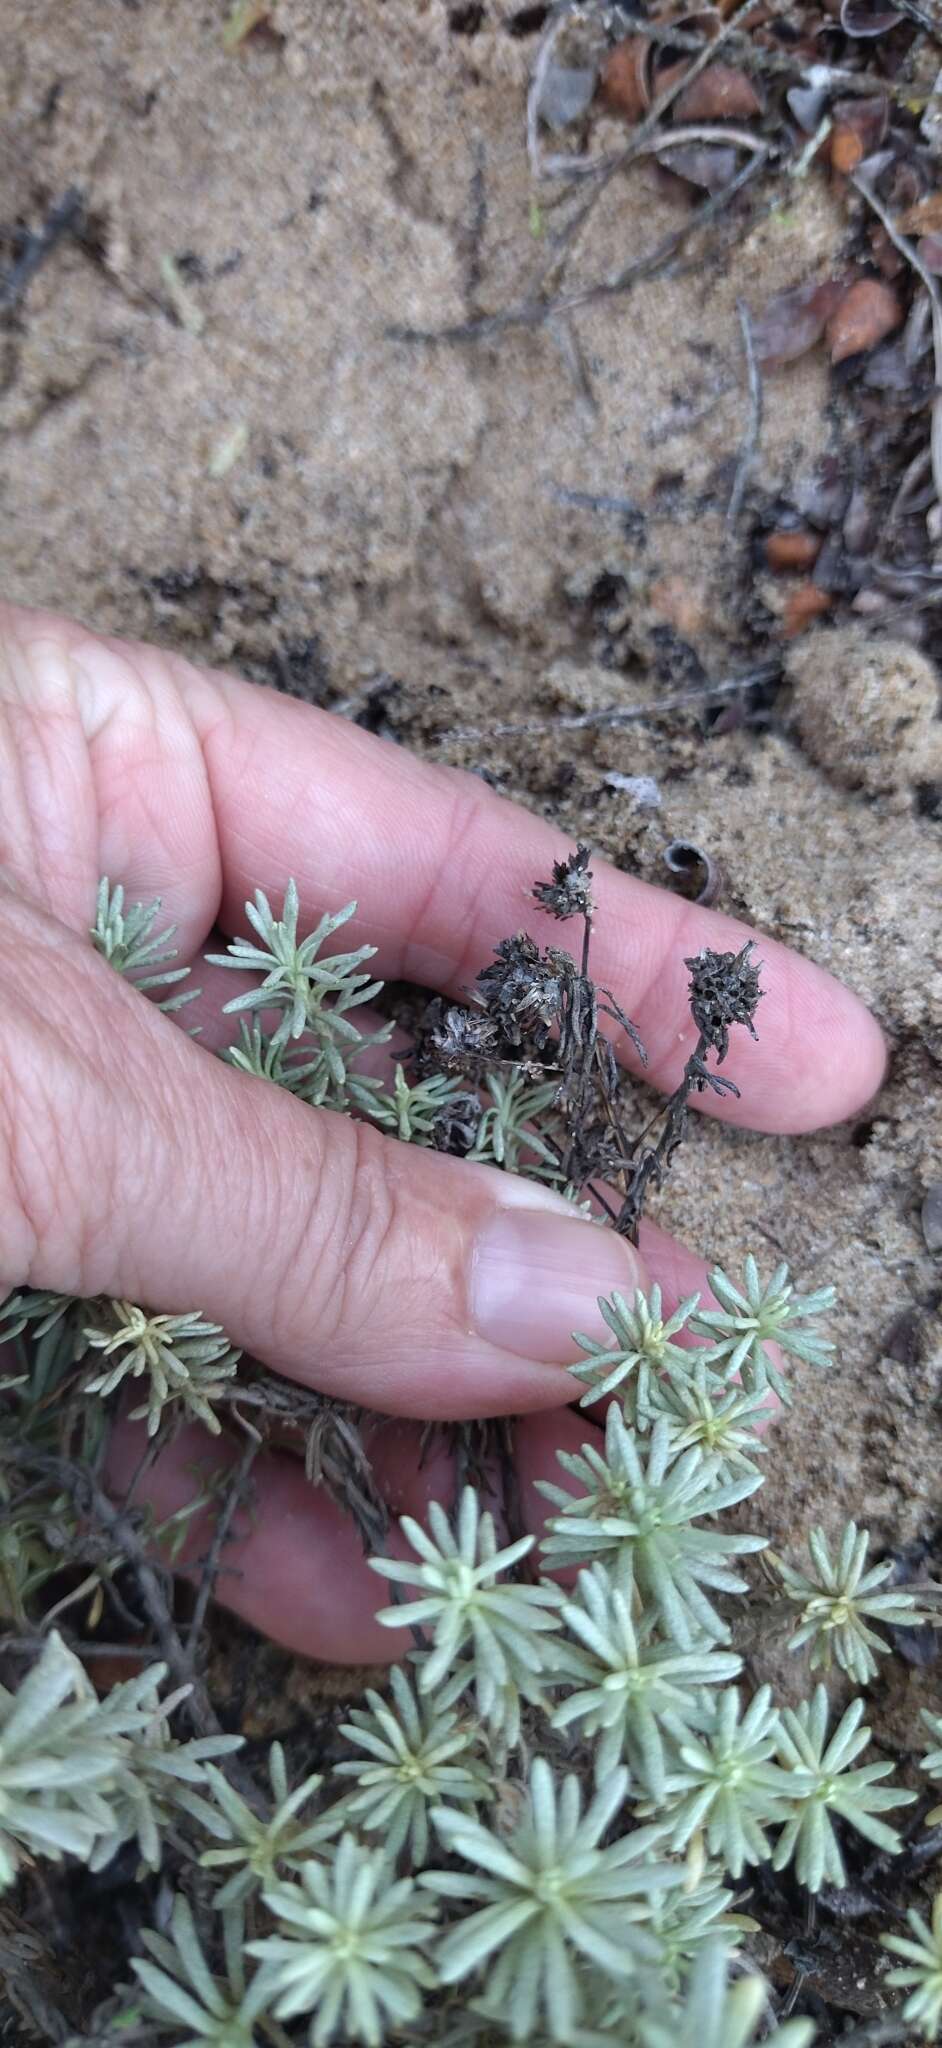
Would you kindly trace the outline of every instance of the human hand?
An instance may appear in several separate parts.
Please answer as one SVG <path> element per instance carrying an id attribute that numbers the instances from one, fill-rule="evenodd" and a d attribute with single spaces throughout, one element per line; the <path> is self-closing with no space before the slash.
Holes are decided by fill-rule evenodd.
<path id="1" fill-rule="evenodd" d="M 204 998 L 179 1020 L 204 1026 L 198 1043 L 120 979 L 87 943 L 99 875 L 122 881 L 129 901 L 161 897 L 184 961 L 198 958 L 213 927 L 243 931 L 243 902 L 259 886 L 278 903 L 289 875 L 297 879 L 304 927 L 354 896 L 360 906 L 343 942 L 377 944 L 376 972 L 458 995 L 522 921 L 539 938 L 554 934 L 529 892 L 564 849 L 555 830 L 497 798 L 478 779 L 434 768 L 325 713 L 144 647 L 98 639 L 69 621 L 6 608 L 0 615 L 0 774 L 4 796 L 0 907 L 0 1285 L 124 1297 L 167 1311 L 197 1308 L 285 1376 L 402 1419 L 377 1431 L 370 1452 L 390 1506 L 416 1515 L 450 1488 L 440 1457 L 419 1467 L 420 1420 L 515 1413 L 522 1502 L 540 1520 L 532 1483 L 555 1472 L 554 1450 L 580 1444 L 594 1425 L 569 1411 L 573 1327 L 592 1328 L 587 1306 L 599 1295 L 660 1281 L 668 1305 L 706 1283 L 702 1262 L 655 1227 L 643 1225 L 639 1250 L 575 1217 L 560 1198 L 496 1170 L 401 1146 L 368 1125 L 309 1107 L 215 1059 L 234 976 L 200 966 Z M 220 1597 L 267 1634 L 311 1654 L 347 1662 L 387 1657 L 397 1645 L 372 1619 L 377 1595 L 351 1524 L 283 1452 L 256 1461 L 254 1514 L 228 1553 Z M 852 1114 L 876 1089 L 885 1059 L 879 1029 L 859 1002 L 822 970 L 764 939 L 759 1045 L 732 1046 L 727 1069 L 744 1094 L 702 1101 L 705 1111 L 776 1133 L 808 1129 Z M 649 1053 L 648 1080 L 670 1090 L 692 1045 L 683 958 L 704 946 L 736 950 L 750 934 L 741 924 L 599 867 L 593 971 L 636 1020 Z M 194 1495 L 193 1469 L 231 1461 L 232 1445 L 187 1426 L 147 1473 L 142 1494 L 165 1517 Z M 139 1432 L 123 1424 L 111 1449 L 110 1484 L 124 1487 L 140 1460 Z"/>

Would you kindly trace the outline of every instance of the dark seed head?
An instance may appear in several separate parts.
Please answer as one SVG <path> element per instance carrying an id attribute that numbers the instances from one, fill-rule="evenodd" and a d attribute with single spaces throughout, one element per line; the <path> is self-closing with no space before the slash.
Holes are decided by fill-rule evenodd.
<path id="1" fill-rule="evenodd" d="M 752 964 L 753 942 L 748 941 L 737 954 L 729 953 L 720 954 L 708 949 L 684 962 L 690 972 L 689 998 L 692 1016 L 702 1036 L 722 1061 L 728 1053 L 730 1024 L 741 1024 L 756 1038 L 754 1013 L 762 992 L 758 977 L 760 963 Z"/>
<path id="2" fill-rule="evenodd" d="M 565 920 L 577 915 L 591 918 L 594 906 L 591 893 L 592 875 L 589 865 L 590 849 L 580 842 L 575 852 L 565 860 L 553 863 L 553 879 L 551 883 L 538 882 L 534 885 L 533 894 L 537 901 L 556 918 Z"/>

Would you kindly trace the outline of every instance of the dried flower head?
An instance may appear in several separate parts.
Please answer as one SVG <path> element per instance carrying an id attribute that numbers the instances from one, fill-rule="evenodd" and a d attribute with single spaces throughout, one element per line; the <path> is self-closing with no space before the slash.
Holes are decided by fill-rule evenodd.
<path id="1" fill-rule="evenodd" d="M 756 1038 L 754 1014 L 763 992 L 758 979 L 760 963 L 753 964 L 751 958 L 755 943 L 748 940 L 737 954 L 729 953 L 720 954 L 705 948 L 698 955 L 684 960 L 690 974 L 689 1001 L 694 1021 L 707 1046 L 715 1051 L 720 1061 L 725 1061 L 729 1048 L 729 1028 L 733 1023 L 743 1026 Z"/>
<path id="2" fill-rule="evenodd" d="M 564 859 L 553 863 L 553 878 L 551 883 L 537 882 L 533 888 L 534 898 L 553 916 L 562 922 L 576 915 L 591 919 L 594 909 L 591 889 L 590 848 L 579 842 L 576 851 Z"/>

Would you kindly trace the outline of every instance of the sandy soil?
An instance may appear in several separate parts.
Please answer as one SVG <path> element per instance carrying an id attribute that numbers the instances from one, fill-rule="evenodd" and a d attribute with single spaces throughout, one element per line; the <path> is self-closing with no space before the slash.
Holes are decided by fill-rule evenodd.
<path id="1" fill-rule="evenodd" d="M 801 1285 L 838 1284 L 841 1363 L 826 1383 L 803 1376 L 761 1504 L 769 1535 L 787 1545 L 810 1520 L 859 1515 L 893 1546 L 935 1537 L 939 1513 L 940 1271 L 919 1225 L 925 1189 L 942 1178 L 942 991 L 936 679 L 919 654 L 821 627 L 793 645 L 792 685 L 778 692 L 769 724 L 703 717 L 700 690 L 776 646 L 782 584 L 754 576 L 751 638 L 730 606 L 742 565 L 724 517 L 749 410 L 736 298 L 753 306 L 841 250 L 846 217 L 815 173 L 679 270 L 545 330 L 462 344 L 402 340 L 514 304 L 545 261 L 524 146 L 524 94 L 535 38 L 510 0 L 461 9 L 437 0 L 275 0 L 272 34 L 225 53 L 220 5 L 6 0 L 3 55 L 5 217 L 34 224 L 70 183 L 87 194 L 86 241 L 59 244 L 0 340 L 0 501 L 7 591 L 350 709 L 435 759 L 468 765 L 637 875 L 663 881 L 669 841 L 695 841 L 721 867 L 721 903 L 842 974 L 877 1010 L 894 1049 L 882 1099 L 854 1125 L 802 1140 L 753 1138 L 699 1123 L 658 1210 L 663 1222 L 734 1264 L 749 1247 L 789 1257 Z M 769 379 L 755 495 L 795 491 L 827 451 L 846 452 L 846 411 L 820 354 Z M 644 166 L 610 187 L 569 278 L 598 278 L 677 224 L 679 200 Z M 617 728 L 570 730 L 560 716 L 613 704 L 646 714 Z M 627 518 L 566 503 L 567 490 L 631 499 Z M 611 775 L 653 778 L 656 797 L 610 785 Z M 170 255 L 186 297 L 167 291 Z M 500 737 L 499 725 L 522 721 L 537 729 Z M 593 396 L 574 373 L 574 341 Z"/>

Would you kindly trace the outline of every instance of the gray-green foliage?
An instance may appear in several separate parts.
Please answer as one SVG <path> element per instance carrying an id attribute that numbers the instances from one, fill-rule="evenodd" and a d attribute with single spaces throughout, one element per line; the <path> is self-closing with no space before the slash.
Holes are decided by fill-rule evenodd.
<path id="1" fill-rule="evenodd" d="M 181 1696 L 161 1697 L 162 1666 L 98 1699 L 79 1662 L 54 1634 L 15 1689 L 0 1692 L 0 1884 L 31 1859 L 72 1857 L 99 1869 L 123 1842 L 154 1870 L 171 1847 L 183 1880 L 164 1931 L 146 1934 L 119 2030 L 135 2043 L 170 2034 L 179 2048 L 428 2040 L 573 2048 L 745 2048 L 756 2039 L 805 2048 L 812 2032 L 804 2020 L 767 2033 L 768 1994 L 755 1977 L 730 1981 L 740 1955 L 732 1889 L 753 1864 L 789 1865 L 809 1892 L 845 1881 L 838 1828 L 892 1854 L 899 1837 L 881 1816 L 913 1796 L 885 1783 L 889 1764 L 860 1762 L 870 1737 L 855 1699 L 832 1732 L 825 1688 L 793 1709 L 742 1685 L 751 1616 L 739 1563 L 765 1546 L 726 1518 L 762 1486 L 769 1390 L 789 1398 L 779 1353 L 820 1368 L 832 1352 L 817 1326 L 834 1293 L 797 1294 L 783 1265 L 764 1282 L 750 1257 L 740 1281 L 712 1272 L 713 1307 L 692 1296 L 666 1311 L 659 1289 L 599 1304 L 612 1341 L 581 1337 L 573 1378 L 583 1407 L 607 1400 L 604 1435 L 588 1415 L 581 1450 L 562 1454 L 545 1536 L 505 1540 L 474 1490 L 401 1524 L 409 1554 L 371 1560 L 398 1596 L 379 1620 L 414 1635 L 410 1662 L 347 1714 L 340 1760 L 291 1778 L 283 1749 L 271 1746 L 266 1783 L 231 1776 L 235 1738 L 171 1733 Z M 355 1112 L 404 1142 L 436 1146 L 458 1122 L 470 1157 L 561 1184 L 559 1080 L 519 1071 L 482 1072 L 479 1094 L 451 1075 L 394 1073 L 388 1087 L 356 1063 L 389 1029 L 361 1029 L 355 1013 L 380 990 L 364 969 L 374 950 L 328 951 L 354 904 L 301 935 L 298 893 L 289 883 L 280 917 L 260 892 L 246 910 L 252 933 L 215 958 L 254 980 L 227 1008 L 240 1017 L 240 1040 L 226 1055 L 237 1068 L 310 1104 Z M 147 1425 L 157 1436 L 182 1413 L 216 1428 L 239 1362 L 223 1331 L 198 1315 L 20 1291 L 0 1310 L 0 1334 L 21 1348 L 4 1398 L 29 1442 L 48 1445 L 50 1411 L 65 1391 L 100 1418 L 129 1381 L 140 1382 Z M 867 1564 L 867 1536 L 850 1525 L 835 1553 L 814 1530 L 809 1573 L 774 1561 L 801 1613 L 794 1641 L 864 1685 L 886 1645 L 872 1625 L 919 1620 L 910 1596 L 887 1589 L 889 1567 Z M 151 994 L 181 978 L 154 905 L 132 907 L 103 883 L 93 941 L 118 970 Z M 21 1627 L 54 1566 L 48 1496 L 25 1494 L 0 1541 L 0 1600 Z M 942 2025 L 942 1965 L 937 1918 L 890 1942 L 906 1963 L 907 2015 L 931 2039 Z M 0 1433 L 0 1505 L 15 1501 L 15 1442 Z M 938 1746 L 924 1764 L 942 1776 L 942 1718 L 926 1717 Z M 559 1766 L 568 1742 L 584 1785 Z M 549 1575 L 577 1568 L 564 1590 Z"/>
<path id="2" fill-rule="evenodd" d="M 436 1979 L 426 1952 L 435 1912 L 433 1901 L 418 1890 L 413 1879 L 395 1877 L 384 1851 L 366 1849 L 349 1833 L 342 1836 L 330 1864 L 308 1861 L 301 1866 L 296 1883 L 273 1885 L 263 1895 L 278 1932 L 249 1944 L 249 1953 L 262 1961 L 261 1981 L 276 2019 L 311 2015 L 309 2037 L 313 2048 L 323 2048 L 338 2035 L 377 2048 L 390 2031 L 419 2015 L 423 1992 L 433 1989 Z"/>
<path id="3" fill-rule="evenodd" d="M 915 1627 L 928 1620 L 912 1594 L 885 1586 L 894 1568 L 891 1560 L 865 1570 L 870 1534 L 851 1521 L 845 1525 L 838 1548 L 833 1553 L 823 1528 L 812 1528 L 807 1539 L 813 1571 L 801 1572 L 780 1558 L 774 1561 L 788 1599 L 801 1608 L 798 1627 L 790 1640 L 792 1649 L 810 1645 L 810 1667 L 828 1670 L 834 1660 L 857 1684 L 865 1684 L 877 1674 L 877 1654 L 886 1654 L 890 1645 L 870 1623 L 877 1620 L 887 1625 Z"/>
<path id="4" fill-rule="evenodd" d="M 112 888 L 107 878 L 102 878 L 98 891 L 95 920 L 90 932 L 94 947 L 114 969 L 143 993 L 181 983 L 189 977 L 189 967 L 172 967 L 167 964 L 177 958 L 177 949 L 172 943 L 177 928 L 173 925 L 155 931 L 161 908 L 160 898 L 147 905 L 137 903 L 126 909 L 124 888 L 119 884 Z M 198 991 L 191 991 L 162 999 L 158 1007 L 168 1012 L 176 1011 L 194 999 Z"/>
<path id="5" fill-rule="evenodd" d="M 101 1867 L 124 1841 L 136 1838 L 143 1863 L 159 1866 L 162 1835 L 179 1814 L 201 1822 L 205 1807 L 196 1788 L 206 1783 L 206 1761 L 240 1747 L 240 1738 L 220 1735 L 179 1743 L 166 1724 L 181 1695 L 162 1702 L 158 1693 L 165 1667 L 156 1664 L 99 1700 L 79 1660 L 53 1632 L 39 1658 L 15 1692 L 0 1687 L 0 1889 L 12 1882 L 23 1856 L 77 1856 L 94 1868 Z"/>

